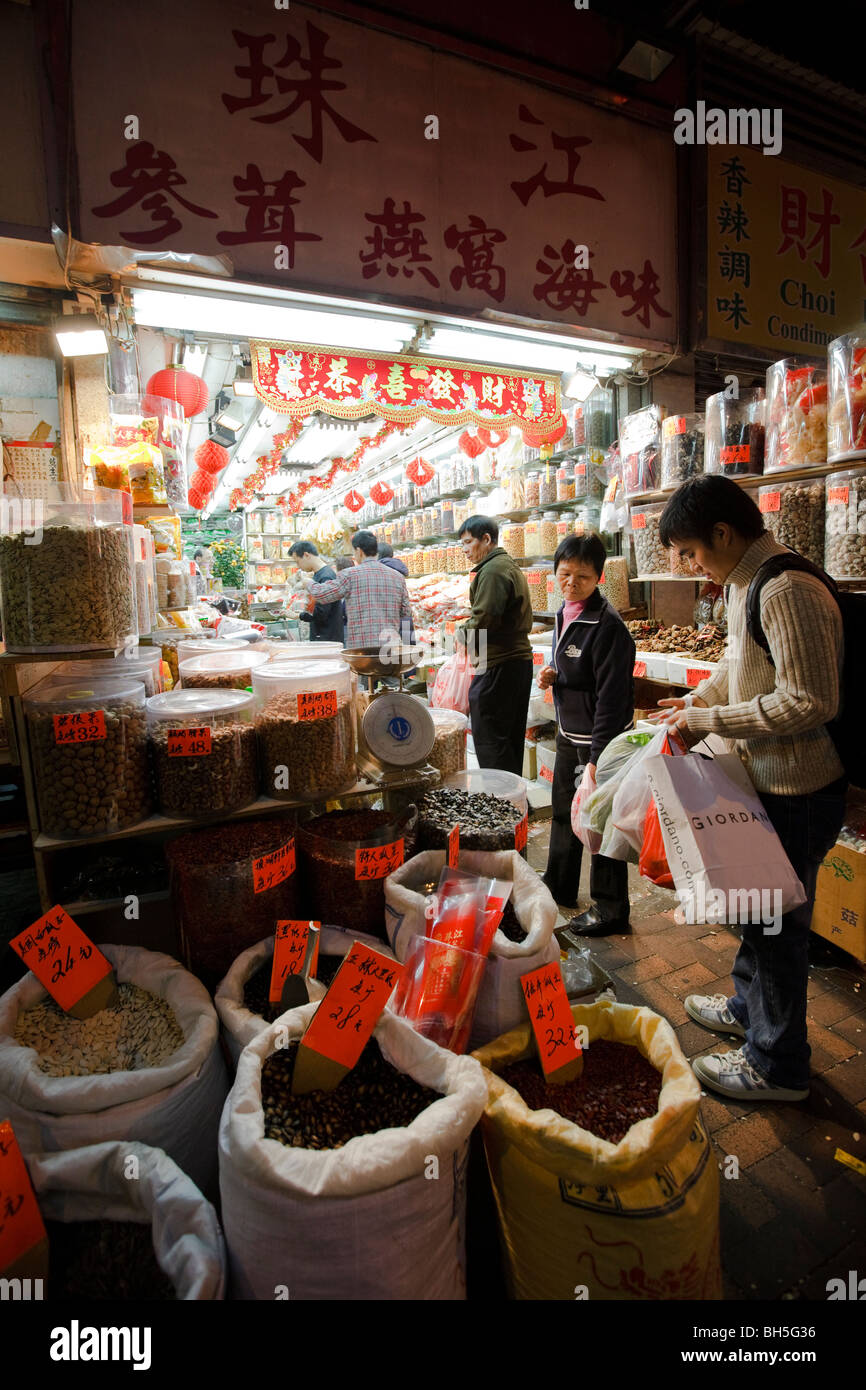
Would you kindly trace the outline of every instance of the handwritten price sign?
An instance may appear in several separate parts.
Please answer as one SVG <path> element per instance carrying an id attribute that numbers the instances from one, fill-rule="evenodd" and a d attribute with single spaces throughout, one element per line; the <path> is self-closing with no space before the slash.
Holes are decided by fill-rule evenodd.
<path id="1" fill-rule="evenodd" d="M 93 710 L 53 715 L 55 743 L 61 745 L 84 743 L 105 740 L 107 736 L 104 710 Z"/>
<path id="2" fill-rule="evenodd" d="M 688 687 L 695 687 L 700 684 L 703 680 L 709 678 L 711 674 L 710 670 L 706 668 L 687 668 L 686 681 Z"/>
<path id="3" fill-rule="evenodd" d="M 646 661 L 636 661 L 634 665 L 633 674 L 634 677 L 646 677 Z"/>
<path id="4" fill-rule="evenodd" d="M 315 692 L 299 693 L 297 697 L 299 721 L 308 721 L 335 716 L 337 712 L 337 690 Z"/>
<path id="5" fill-rule="evenodd" d="M 26 1167 L 10 1123 L 4 1120 L 0 1125 L 0 1271 L 6 1270 L 40 1242 L 48 1238 Z"/>
<path id="6" fill-rule="evenodd" d="M 742 463 L 748 464 L 750 457 L 750 445 L 738 445 L 724 446 L 720 448 L 720 459 L 723 465 Z"/>
<path id="7" fill-rule="evenodd" d="M 539 1054 L 545 1076 L 549 1076 L 567 1066 L 572 1068 L 575 1061 L 582 1058 L 579 1039 L 576 1032 L 559 964 L 555 962 L 539 968 L 521 977 L 521 985 L 532 1025 Z"/>
<path id="8" fill-rule="evenodd" d="M 517 823 L 515 827 L 515 850 L 521 852 L 526 849 L 528 834 L 528 810 Z"/>
<path id="9" fill-rule="evenodd" d="M 167 753 L 169 757 L 210 755 L 212 751 L 212 732 L 210 727 L 204 726 L 198 727 L 170 728 L 167 732 Z"/>
<path id="10" fill-rule="evenodd" d="M 264 892 L 286 880 L 295 872 L 296 862 L 295 843 L 293 838 L 282 847 L 252 861 L 254 893 Z"/>
<path id="11" fill-rule="evenodd" d="M 303 1038 L 304 1046 L 350 1069 L 354 1066 L 373 1031 L 393 990 L 403 974 L 404 967 L 388 957 L 354 942 L 328 990 Z"/>
<path id="12" fill-rule="evenodd" d="M 403 864 L 405 850 L 404 839 L 402 838 L 394 842 L 385 845 L 357 848 L 355 855 L 355 880 L 360 881 L 382 879 L 388 876 Z"/>
<path id="13" fill-rule="evenodd" d="M 451 830 L 448 838 L 447 859 L 448 867 L 454 869 L 459 868 L 460 828 L 459 822 Z"/>
<path id="14" fill-rule="evenodd" d="M 10 942 L 12 947 L 61 1008 L 68 1012 L 96 985 L 113 971 L 111 964 L 62 908 L 58 906 L 53 908 Z"/>
<path id="15" fill-rule="evenodd" d="M 280 1002 L 285 981 L 288 976 L 302 973 L 311 928 L 320 928 L 320 922 L 291 920 L 280 920 L 277 924 L 269 992 L 269 1002 L 274 1003 Z M 311 962 L 310 973 L 315 974 L 316 959 Z"/>

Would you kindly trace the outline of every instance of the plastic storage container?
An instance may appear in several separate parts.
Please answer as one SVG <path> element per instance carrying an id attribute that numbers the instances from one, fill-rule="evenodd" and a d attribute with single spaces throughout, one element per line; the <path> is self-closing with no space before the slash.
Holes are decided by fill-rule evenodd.
<path id="1" fill-rule="evenodd" d="M 609 389 L 597 387 L 583 403 L 583 415 L 585 438 L 587 447 L 605 450 L 613 440 L 615 432 L 614 427 L 613 394 Z"/>
<path id="2" fill-rule="evenodd" d="M 866 474 L 859 471 L 843 471 L 827 476 L 826 483 L 825 551 L 824 567 L 831 576 L 838 579 L 866 577 Z"/>
<path id="3" fill-rule="evenodd" d="M 764 524 L 772 533 L 777 541 L 797 551 L 818 566 L 824 565 L 825 510 L 825 489 L 823 479 L 786 482 L 780 479 L 772 486 L 759 488 L 758 493 L 758 504 L 764 518 Z"/>
<path id="4" fill-rule="evenodd" d="M 457 772 L 466 769 L 466 747 L 469 718 L 457 711 L 430 707 L 429 712 L 435 728 L 435 739 L 433 747 L 428 757 L 428 761 L 439 770 L 443 782 Z"/>
<path id="5" fill-rule="evenodd" d="M 102 648 L 118 649 L 137 635 L 133 570 L 133 531 L 131 507 L 128 493 L 102 489 L 79 493 L 70 483 L 48 487 L 40 518 L 23 505 L 19 515 L 11 504 L 0 537 L 0 598 L 6 651 L 21 653 L 64 650 L 84 651 Z"/>
<path id="6" fill-rule="evenodd" d="M 63 839 L 76 839 L 113 832 L 135 825 L 150 815 L 153 807 L 147 748 L 144 686 L 138 682 L 92 678 L 82 690 L 62 685 L 42 684 L 24 703 L 41 829 L 47 835 Z"/>
<path id="7" fill-rule="evenodd" d="M 134 681 L 141 681 L 148 697 L 159 693 L 164 689 L 161 669 L 162 659 L 160 650 L 146 646 L 133 646 L 113 658 L 64 662 L 51 675 L 47 683 L 88 688 L 94 680 L 120 680 L 127 684 Z"/>
<path id="8" fill-rule="evenodd" d="M 539 553 L 543 556 L 552 556 L 556 550 L 557 542 L 557 529 L 559 514 L 554 511 L 549 511 L 542 514 L 540 533 L 540 549 Z"/>
<path id="9" fill-rule="evenodd" d="M 109 396 L 109 413 L 113 444 L 124 446 L 141 442 L 159 448 L 165 494 L 163 500 L 174 506 L 187 506 L 187 489 L 183 439 L 185 419 L 181 405 L 173 400 L 147 393 L 143 395 L 117 394 Z M 136 499 L 153 504 L 159 494 L 158 479 L 156 494 Z"/>
<path id="10" fill-rule="evenodd" d="M 503 547 L 512 558 L 525 558 L 528 553 L 526 546 L 525 524 L 511 522 L 502 527 L 500 539 Z"/>
<path id="11" fill-rule="evenodd" d="M 528 508 L 539 506 L 540 496 L 540 492 L 539 475 L 537 471 L 531 471 L 526 475 L 525 482 L 523 507 Z"/>
<path id="12" fill-rule="evenodd" d="M 557 468 L 556 479 L 556 499 L 558 503 L 574 500 L 575 496 L 575 473 L 573 464 L 564 464 Z"/>
<path id="13" fill-rule="evenodd" d="M 248 646 L 244 650 L 218 651 L 200 656 L 179 664 L 180 681 L 184 688 L 215 688 L 246 689 L 250 687 L 254 671 L 269 662 L 269 653 L 257 652 Z"/>
<path id="14" fill-rule="evenodd" d="M 526 558 L 539 556 L 543 553 L 541 544 L 542 538 L 542 518 L 540 513 L 534 513 L 527 520 L 524 527 L 524 542 L 525 554 Z"/>
<path id="15" fill-rule="evenodd" d="M 197 636 L 181 637 L 177 647 L 178 663 L 182 664 L 199 656 L 210 655 L 221 652 L 248 650 L 247 644 L 237 639 L 220 639 L 215 637 L 207 638 Z"/>
<path id="16" fill-rule="evenodd" d="M 659 522 L 664 505 L 660 503 L 635 505 L 630 510 L 630 523 L 635 551 L 638 576 L 668 577 L 670 573 L 670 558 L 667 550 L 662 544 L 659 537 Z"/>
<path id="17" fill-rule="evenodd" d="M 662 489 L 673 489 L 692 477 L 700 475 L 704 471 L 705 417 L 703 413 L 667 416 L 662 423 L 661 475 L 660 485 Z"/>
<path id="18" fill-rule="evenodd" d="M 282 662 L 255 669 L 252 676 L 264 793 L 279 799 L 327 799 L 351 788 L 357 780 L 354 713 L 351 670 L 343 661 L 329 660 L 304 662 Z"/>
<path id="19" fill-rule="evenodd" d="M 258 794 L 257 744 L 253 719 L 254 697 L 246 692 L 233 690 L 179 690 L 154 696 L 147 701 L 146 711 L 158 810 L 166 816 L 201 818 L 230 813 L 253 802 Z"/>
<path id="20" fill-rule="evenodd" d="M 389 811 L 357 810 L 333 812 L 305 822 L 298 829 L 299 862 L 303 881 L 305 911 L 312 919 L 336 924 L 351 931 L 361 931 L 387 941 L 385 925 L 385 876 L 381 871 L 388 866 L 398 867 L 414 855 L 417 809 L 411 807 L 400 816 Z M 361 850 L 379 850 L 376 856 L 364 855 Z"/>
<path id="21" fill-rule="evenodd" d="M 556 502 L 556 469 L 548 463 L 539 471 L 539 505 L 543 507 Z"/>
<path id="22" fill-rule="evenodd" d="M 739 390 L 738 398 L 728 397 L 724 392 L 708 397 L 706 404 L 705 468 L 706 473 L 720 473 L 726 476 L 737 476 L 762 474 L 764 465 L 765 419 L 765 394 L 763 388 Z"/>
<path id="23" fill-rule="evenodd" d="M 796 360 L 787 359 L 773 363 L 766 373 L 765 438 L 765 473 L 785 468 L 800 468 L 825 462 L 827 457 L 827 374 L 823 368 L 799 365 Z"/>
<path id="24" fill-rule="evenodd" d="M 458 788 L 471 794 L 486 793 L 509 801 L 523 814 L 527 809 L 527 783 L 523 778 L 505 771 L 494 769 L 477 769 L 459 772 L 448 778 L 445 785 Z"/>
<path id="25" fill-rule="evenodd" d="M 548 576 L 552 574 L 552 563 L 534 565 L 525 569 L 524 574 L 528 586 L 533 613 L 544 613 L 548 611 L 547 583 Z"/>
<path id="26" fill-rule="evenodd" d="M 622 612 L 630 607 L 628 566 L 625 558 L 613 556 L 606 559 L 602 576 L 600 582 L 601 591 L 617 611 Z"/>
<path id="27" fill-rule="evenodd" d="M 660 477 L 661 427 L 665 412 L 662 406 L 652 405 L 627 415 L 620 423 L 620 450 L 625 491 L 628 497 L 657 489 Z"/>
<path id="28" fill-rule="evenodd" d="M 306 641 L 271 643 L 271 664 L 288 660 L 294 661 L 301 660 L 338 659 L 344 648 L 343 644 L 335 641 L 324 641 L 318 642 Z"/>
<path id="29" fill-rule="evenodd" d="M 866 457 L 866 335 L 848 334 L 829 342 L 828 351 L 828 461 L 839 462 Z"/>

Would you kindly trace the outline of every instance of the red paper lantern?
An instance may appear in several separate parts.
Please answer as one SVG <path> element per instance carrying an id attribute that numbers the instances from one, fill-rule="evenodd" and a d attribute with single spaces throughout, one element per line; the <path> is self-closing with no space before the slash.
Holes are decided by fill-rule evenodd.
<path id="1" fill-rule="evenodd" d="M 379 506 L 384 506 L 393 499 L 394 495 L 393 489 L 383 482 L 378 482 L 370 489 L 370 496 L 374 503 Z"/>
<path id="2" fill-rule="evenodd" d="M 207 439 L 195 450 L 194 459 L 199 471 L 209 475 L 219 474 L 228 464 L 229 458 L 226 448 L 213 439 Z"/>
<path id="3" fill-rule="evenodd" d="M 175 364 L 164 368 L 154 374 L 147 383 L 147 393 L 177 401 L 183 410 L 185 418 L 189 419 L 199 413 L 206 406 L 208 399 L 208 388 L 206 382 L 200 377 Z"/>
<path id="4" fill-rule="evenodd" d="M 430 482 L 434 475 L 435 470 L 429 463 L 419 456 L 411 461 L 406 469 L 406 475 L 408 479 L 419 486 L 423 486 Z"/>
<path id="5" fill-rule="evenodd" d="M 199 468 L 195 470 L 190 480 L 190 487 L 201 493 L 207 497 L 215 490 L 217 480 L 214 475 L 206 473 Z"/>
<path id="6" fill-rule="evenodd" d="M 188 490 L 188 501 L 190 506 L 197 510 L 201 510 L 205 505 L 207 500 L 207 496 L 204 491 L 196 487 L 191 484 Z"/>
<path id="7" fill-rule="evenodd" d="M 354 513 L 361 509 L 364 504 L 364 500 L 363 496 L 353 489 L 344 497 L 344 503 L 347 508 Z"/>

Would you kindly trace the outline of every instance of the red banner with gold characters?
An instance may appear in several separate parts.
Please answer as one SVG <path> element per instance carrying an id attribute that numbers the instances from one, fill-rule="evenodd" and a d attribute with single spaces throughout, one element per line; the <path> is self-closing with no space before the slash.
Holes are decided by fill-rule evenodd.
<path id="1" fill-rule="evenodd" d="M 274 411 L 299 418 L 320 410 L 339 418 L 354 419 L 374 413 L 392 423 L 410 427 L 423 417 L 435 422 L 456 425 L 472 423 L 497 429 L 519 426 L 528 444 L 541 444 L 563 426 L 559 375 L 537 373 L 527 377 L 503 368 L 404 355 L 357 356 L 344 351 L 286 342 L 252 341 L 252 375 L 257 396 Z"/>

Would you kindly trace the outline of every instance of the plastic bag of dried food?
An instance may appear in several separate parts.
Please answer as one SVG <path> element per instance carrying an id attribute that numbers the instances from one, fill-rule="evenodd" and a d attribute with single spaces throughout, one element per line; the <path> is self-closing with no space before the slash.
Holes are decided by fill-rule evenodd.
<path id="1" fill-rule="evenodd" d="M 429 700 L 431 707 L 452 709 L 467 715 L 469 708 L 469 687 L 474 675 L 466 649 L 461 649 L 445 660 L 439 670 Z"/>
<path id="2" fill-rule="evenodd" d="M 226 1254 L 222 1231 L 214 1208 L 192 1181 L 162 1150 L 133 1141 L 98 1143 L 60 1153 L 26 1155 L 29 1173 L 44 1220 L 60 1222 L 109 1221 L 150 1224 L 157 1263 L 173 1284 L 178 1301 L 224 1300 L 226 1281 Z M 135 1160 L 135 1181 L 130 1180 L 130 1160 Z"/>
<path id="3" fill-rule="evenodd" d="M 719 1255 L 719 1178 L 715 1157 L 699 1116 L 700 1087 L 669 1023 L 648 1009 L 600 1001 L 590 1006 L 572 1005 L 574 1023 L 587 1029 L 590 1057 L 595 1040 L 610 1040 L 636 1047 L 663 1077 L 656 1114 L 633 1124 L 615 1145 L 548 1109 L 533 1109 L 499 1075 L 507 1065 L 535 1056 L 530 1024 L 523 1024 L 474 1054 L 484 1067 L 490 1095 L 482 1124 L 487 1161 L 496 1199 L 509 1293 L 516 1299 L 573 1300 L 580 1288 L 590 1300 L 713 1299 L 721 1298 Z"/>
<path id="4" fill-rule="evenodd" d="M 506 935 L 504 920 L 493 937 L 474 1012 L 470 1044 L 473 1048 L 520 1022 L 525 1011 L 520 976 L 559 958 L 559 948 L 553 933 L 559 911 L 550 892 L 517 851 L 461 851 L 459 858 L 459 868 L 494 879 L 512 882 L 511 903 L 519 930 L 526 932 L 522 940 L 515 940 Z M 425 936 L 426 886 L 437 883 L 447 857 L 442 850 L 429 850 L 415 856 L 385 881 L 385 908 L 388 939 L 399 961 L 405 959 L 414 936 Z"/>
<path id="5" fill-rule="evenodd" d="M 303 1034 L 318 1006 L 313 1003 L 286 1014 L 250 1043 L 239 1060 L 236 1082 L 222 1114 L 219 1145 L 222 1215 L 228 1249 L 232 1297 L 272 1300 L 280 1287 L 294 1300 L 452 1300 L 465 1298 L 465 1176 L 469 1136 L 483 1109 L 487 1095 L 480 1068 L 473 1059 L 445 1052 L 385 1009 L 373 1034 L 387 1062 L 442 1095 L 406 1126 L 353 1137 L 340 1148 L 323 1150 L 287 1146 L 266 1137 L 261 1098 L 263 1062 L 276 1050 Z"/>
<path id="6" fill-rule="evenodd" d="M 633 760 L 643 752 L 654 735 L 655 730 L 635 730 L 626 731 L 612 739 L 600 756 L 596 768 L 596 791 L 588 797 L 585 807 L 585 818 L 592 829 L 604 835 L 612 809 L 614 796 L 621 781 Z"/>
<path id="7" fill-rule="evenodd" d="M 19 1013 L 45 1001 L 47 993 L 30 972 L 0 997 L 0 1112 L 13 1124 L 20 1143 L 30 1151 L 64 1150 L 112 1139 L 142 1142 L 164 1150 L 207 1196 L 214 1191 L 216 1174 L 216 1136 L 220 1111 L 229 1085 L 218 1039 L 218 1020 L 205 986 L 171 957 L 139 948 L 104 945 L 99 947 L 115 968 L 118 983 L 130 982 L 168 1002 L 184 1035 L 184 1043 L 160 1065 L 80 1076 L 51 1076 L 40 1070 L 38 1053 L 31 1047 L 21 1046 L 14 1038 Z"/>

